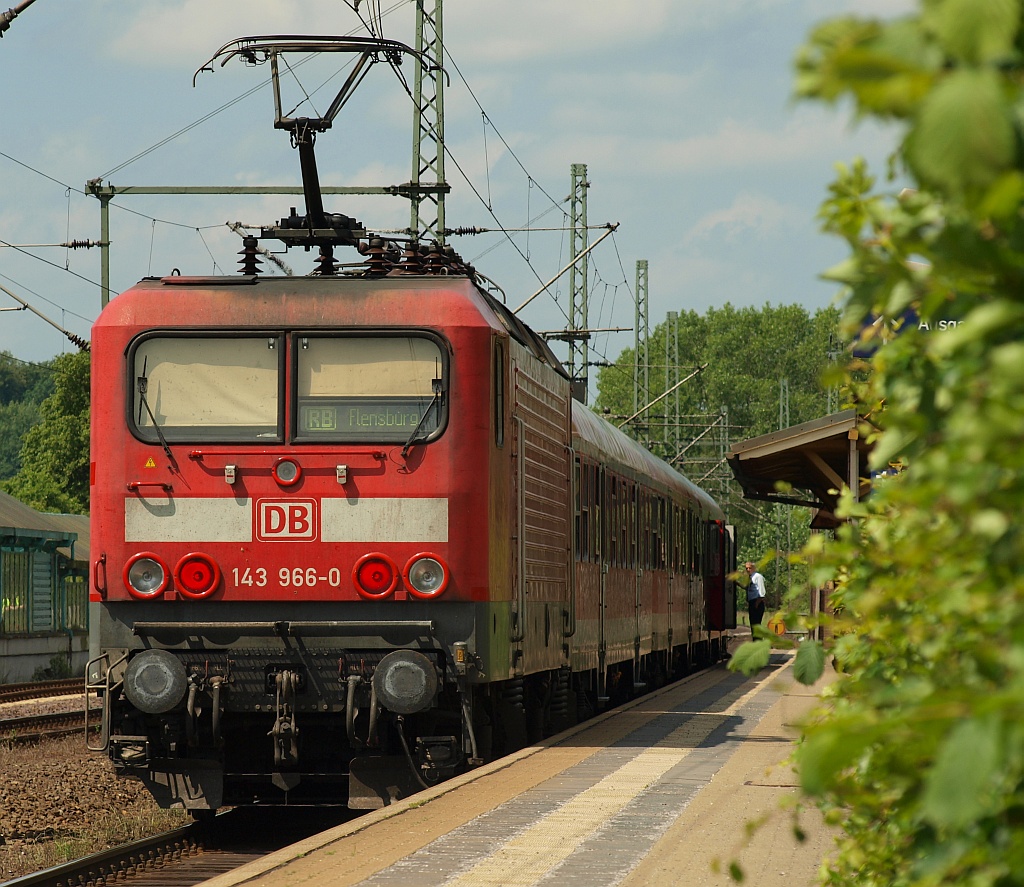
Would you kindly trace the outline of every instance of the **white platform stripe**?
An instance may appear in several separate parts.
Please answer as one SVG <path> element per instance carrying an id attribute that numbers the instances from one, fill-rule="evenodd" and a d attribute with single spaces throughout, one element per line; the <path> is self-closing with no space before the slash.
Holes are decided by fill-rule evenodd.
<path id="1" fill-rule="evenodd" d="M 722 698 L 730 704 L 721 711 L 690 719 L 653 746 L 638 755 L 588 789 L 509 840 L 494 853 L 460 875 L 445 882 L 445 887 L 474 887 L 512 885 L 523 887 L 535 884 L 572 854 L 590 835 L 687 756 L 726 718 L 733 715 L 763 687 L 756 683 L 753 687 L 741 686 Z"/>
<path id="2" fill-rule="evenodd" d="M 409 542 L 423 544 L 448 542 L 449 524 L 448 500 L 441 498 L 383 498 L 365 499 L 325 498 L 320 501 L 320 540 L 324 542 L 363 542 L 372 543 Z M 254 539 L 252 499 L 177 497 L 166 498 L 160 494 L 151 498 L 129 498 L 125 500 L 125 541 L 132 542 L 250 542 Z"/>

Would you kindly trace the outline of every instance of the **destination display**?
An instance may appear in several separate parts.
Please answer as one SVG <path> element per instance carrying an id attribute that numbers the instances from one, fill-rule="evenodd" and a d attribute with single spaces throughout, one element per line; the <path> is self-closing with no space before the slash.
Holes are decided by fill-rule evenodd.
<path id="1" fill-rule="evenodd" d="M 389 397 L 385 398 L 311 398 L 300 400 L 298 422 L 300 436 L 321 437 L 345 441 L 352 440 L 397 441 L 405 442 L 419 426 L 417 437 L 425 437 L 438 428 L 438 409 L 433 398 L 412 398 Z"/>

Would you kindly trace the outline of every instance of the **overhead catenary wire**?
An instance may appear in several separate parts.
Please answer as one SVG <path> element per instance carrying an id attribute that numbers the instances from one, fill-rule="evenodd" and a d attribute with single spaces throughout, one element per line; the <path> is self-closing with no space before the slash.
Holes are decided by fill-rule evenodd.
<path id="1" fill-rule="evenodd" d="M 71 332 L 32 306 L 26 301 L 2 285 L 0 285 L 0 290 L 21 304 L 25 310 L 28 310 L 40 318 L 60 332 L 82 351 L 90 351 L 90 345 L 88 340 Z"/>
<path id="2" fill-rule="evenodd" d="M 96 287 L 100 287 L 101 284 L 65 267 L 29 252 L 28 250 L 0 239 L 0 246 L 12 248 L 21 253 L 45 264 L 60 270 Z"/>
<path id="3" fill-rule="evenodd" d="M 22 283 L 6 275 L 0 274 L 0 278 L 4 279 L 11 284 L 32 295 L 34 298 L 47 303 L 58 309 L 64 311 L 85 322 L 91 324 L 94 318 L 88 318 L 67 309 L 57 303 L 34 291 Z"/>

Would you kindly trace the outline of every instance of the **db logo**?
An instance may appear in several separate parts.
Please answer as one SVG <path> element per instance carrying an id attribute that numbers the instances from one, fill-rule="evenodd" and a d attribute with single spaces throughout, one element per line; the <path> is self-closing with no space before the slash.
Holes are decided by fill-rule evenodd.
<path id="1" fill-rule="evenodd" d="M 314 541 L 317 535 L 316 504 L 314 500 L 297 499 L 277 500 L 262 499 L 257 501 L 257 521 L 256 536 L 258 541 Z"/>

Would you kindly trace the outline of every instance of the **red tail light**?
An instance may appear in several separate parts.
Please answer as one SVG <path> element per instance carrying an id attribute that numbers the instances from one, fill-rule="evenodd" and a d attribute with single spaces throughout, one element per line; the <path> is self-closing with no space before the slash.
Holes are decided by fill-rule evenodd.
<path id="1" fill-rule="evenodd" d="M 215 591 L 220 583 L 221 573 L 219 566 L 211 557 L 202 553 L 194 552 L 186 555 L 179 560 L 174 571 L 175 587 L 178 592 L 185 597 L 193 599 L 199 599 L 207 597 Z"/>
<path id="2" fill-rule="evenodd" d="M 385 598 L 392 593 L 396 588 L 399 576 L 397 565 L 387 556 L 379 553 L 371 553 L 363 556 L 355 564 L 352 575 L 356 591 L 364 598 L 373 600 Z"/>

